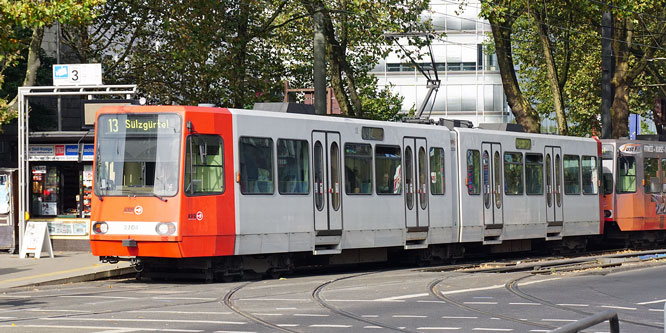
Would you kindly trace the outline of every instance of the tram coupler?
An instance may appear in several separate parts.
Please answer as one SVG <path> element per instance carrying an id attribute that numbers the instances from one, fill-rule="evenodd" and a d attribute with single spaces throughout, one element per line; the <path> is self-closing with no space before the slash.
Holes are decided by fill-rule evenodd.
<path id="1" fill-rule="evenodd" d="M 121 260 L 121 258 L 113 256 L 100 256 L 99 259 L 102 263 L 116 264 L 117 263 Z"/>

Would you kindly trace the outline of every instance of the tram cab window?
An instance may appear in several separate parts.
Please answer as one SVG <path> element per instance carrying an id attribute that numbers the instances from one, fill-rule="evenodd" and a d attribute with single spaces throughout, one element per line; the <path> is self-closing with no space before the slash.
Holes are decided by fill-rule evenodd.
<path id="1" fill-rule="evenodd" d="M 504 175 L 505 193 L 508 195 L 523 195 L 523 157 L 522 153 L 514 153 L 508 152 L 504 154 Z"/>
<path id="2" fill-rule="evenodd" d="M 617 185 L 616 193 L 631 193 L 636 192 L 636 168 L 635 157 L 631 156 L 619 156 L 617 163 L 618 173 Z"/>
<path id="3" fill-rule="evenodd" d="M 525 164 L 526 186 L 526 194 L 531 195 L 542 195 L 544 186 L 543 185 L 543 154 L 525 154 Z"/>
<path id="4" fill-rule="evenodd" d="M 444 160 L 444 149 L 435 147 L 430 149 L 430 169 L 431 193 L 434 195 L 440 195 L 445 194 L 445 173 L 444 169 L 445 165 Z"/>
<path id="5" fill-rule="evenodd" d="M 580 176 L 580 161 L 579 156 L 573 155 L 564 155 L 563 164 L 564 162 L 564 190 L 565 194 L 572 195 L 581 193 Z"/>
<path id="6" fill-rule="evenodd" d="M 298 140 L 278 139 L 277 144 L 277 153 L 278 163 L 277 167 L 278 175 L 278 190 L 280 194 L 307 194 L 309 191 L 309 161 L 308 142 L 304 140 Z"/>
<path id="7" fill-rule="evenodd" d="M 593 156 L 582 156 L 582 166 L 581 170 L 582 176 L 582 188 L 583 194 L 598 194 L 597 183 L 598 171 L 597 162 L 597 158 Z"/>
<path id="8" fill-rule="evenodd" d="M 481 190 L 481 185 L 480 176 L 481 172 L 480 157 L 480 152 L 477 150 L 467 150 L 467 180 L 468 194 L 472 195 L 476 195 L 480 194 Z M 489 172 L 488 170 L 484 170 L 484 173 Z"/>
<path id="9" fill-rule="evenodd" d="M 377 180 L 376 185 L 376 194 L 393 194 L 397 195 L 401 194 L 402 182 L 401 151 L 400 146 L 385 146 L 377 145 L 375 148 L 375 176 Z"/>
<path id="10" fill-rule="evenodd" d="M 217 135 L 191 135 L 187 137 L 186 148 L 184 187 L 186 195 L 201 195 L 218 194 L 223 193 L 225 189 L 224 168 L 224 150 L 223 141 L 221 137 Z"/>
<path id="11" fill-rule="evenodd" d="M 345 146 L 345 190 L 346 194 L 372 194 L 372 150 L 371 145 L 365 144 L 347 143 Z"/>
<path id="12" fill-rule="evenodd" d="M 274 191 L 273 174 L 273 140 L 269 138 L 245 137 L 240 137 L 239 142 L 240 176 L 240 185 L 242 194 L 272 194 Z"/>
<path id="13" fill-rule="evenodd" d="M 661 193 L 661 184 L 660 180 L 658 176 L 659 162 L 659 158 L 649 158 L 645 157 L 643 166 L 644 188 L 644 193 Z"/>

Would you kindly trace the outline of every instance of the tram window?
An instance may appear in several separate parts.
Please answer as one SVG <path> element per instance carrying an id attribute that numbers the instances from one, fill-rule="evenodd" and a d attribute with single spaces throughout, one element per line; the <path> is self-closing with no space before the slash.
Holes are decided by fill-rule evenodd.
<path id="1" fill-rule="evenodd" d="M 372 150 L 371 145 L 367 144 L 347 143 L 345 146 L 345 188 L 346 194 L 372 194 Z"/>
<path id="2" fill-rule="evenodd" d="M 579 156 L 573 155 L 564 155 L 564 190 L 565 194 L 580 194 L 580 163 Z"/>
<path id="3" fill-rule="evenodd" d="M 597 162 L 597 158 L 593 156 L 582 156 L 582 166 L 581 170 L 582 176 L 582 190 L 583 194 L 598 194 L 597 182 L 598 172 Z"/>
<path id="4" fill-rule="evenodd" d="M 431 193 L 434 195 L 441 195 L 445 193 L 445 189 L 444 156 L 444 152 L 443 148 L 430 148 L 430 169 Z"/>
<path id="5" fill-rule="evenodd" d="M 657 193 L 661 192 L 661 183 L 658 177 L 659 162 L 659 158 L 644 158 L 644 168 L 643 172 L 644 180 L 644 189 L 645 193 Z"/>
<path id="6" fill-rule="evenodd" d="M 516 153 L 508 152 L 504 154 L 504 175 L 505 193 L 508 195 L 523 195 L 523 158 L 522 153 Z"/>
<path id="7" fill-rule="evenodd" d="M 616 193 L 631 193 L 636 192 L 636 167 L 635 158 L 632 156 L 620 156 L 617 163 L 618 167 L 618 178 L 616 186 L 617 186 Z"/>
<path id="8" fill-rule="evenodd" d="M 480 194 L 481 190 L 480 173 L 481 173 L 480 162 L 480 154 L 478 150 L 467 150 L 467 180 L 468 194 L 472 195 L 476 195 Z"/>
<path id="9" fill-rule="evenodd" d="M 526 194 L 531 195 L 543 195 L 543 158 L 542 154 L 525 154 L 525 166 Z"/>
<path id="10" fill-rule="evenodd" d="M 240 172 L 240 179 L 241 193 L 246 194 L 272 194 L 274 191 L 273 176 L 273 140 L 269 138 L 245 137 L 240 137 L 239 142 Z"/>
<path id="11" fill-rule="evenodd" d="M 661 184 L 662 182 L 662 192 L 666 192 L 666 159 L 661 159 L 661 175 L 662 179 Z"/>
<path id="12" fill-rule="evenodd" d="M 401 151 L 400 146 L 383 146 L 377 145 L 375 148 L 375 176 L 377 180 L 376 189 L 376 194 L 401 194 L 402 182 Z"/>
<path id="13" fill-rule="evenodd" d="M 218 194 L 223 193 L 225 189 L 224 170 L 224 156 L 223 141 L 221 137 L 216 135 L 190 135 L 187 139 L 186 147 L 185 172 L 185 193 L 188 195 L 201 195 Z M 156 188 L 160 183 L 159 178 L 156 176 Z"/>
<path id="14" fill-rule="evenodd" d="M 304 140 L 296 140 L 278 139 L 277 144 L 277 152 L 278 162 L 277 166 L 278 176 L 278 190 L 280 194 L 309 194 L 309 161 L 308 142 Z"/>

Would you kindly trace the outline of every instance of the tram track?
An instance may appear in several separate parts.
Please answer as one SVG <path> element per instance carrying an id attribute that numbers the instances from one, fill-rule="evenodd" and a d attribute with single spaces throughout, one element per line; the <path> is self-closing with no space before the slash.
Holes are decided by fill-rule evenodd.
<path id="1" fill-rule="evenodd" d="M 233 303 L 232 298 L 238 291 L 249 285 L 254 282 L 249 282 L 230 289 L 225 295 L 223 299 L 224 304 L 230 309 L 237 314 L 249 320 L 268 328 L 282 332 L 297 333 L 298 332 L 272 323 L 262 319 L 255 315 L 247 311 L 245 311 Z"/>

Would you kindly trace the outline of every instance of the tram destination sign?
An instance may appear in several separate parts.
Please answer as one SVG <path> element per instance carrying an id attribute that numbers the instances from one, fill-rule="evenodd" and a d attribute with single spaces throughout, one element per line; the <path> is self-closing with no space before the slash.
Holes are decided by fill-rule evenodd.
<path id="1" fill-rule="evenodd" d="M 101 64 L 53 64 L 53 86 L 71 86 L 94 85 L 102 85 L 102 73 Z"/>
<path id="2" fill-rule="evenodd" d="M 119 115 L 101 115 L 99 119 L 98 129 L 101 129 L 101 134 L 110 134 L 129 133 L 143 135 L 156 135 L 158 132 L 171 134 L 176 133 L 180 133 L 180 116 L 173 114 L 152 114 L 150 115 L 123 114 Z"/>

